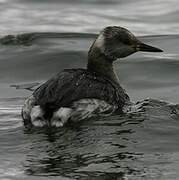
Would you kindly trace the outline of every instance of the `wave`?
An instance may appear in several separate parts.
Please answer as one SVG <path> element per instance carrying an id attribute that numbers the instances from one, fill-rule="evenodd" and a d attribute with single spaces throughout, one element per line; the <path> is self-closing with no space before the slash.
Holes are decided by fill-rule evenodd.
<path id="1" fill-rule="evenodd" d="M 67 33 L 49 32 L 35 32 L 31 33 L 26 33 L 14 35 L 7 35 L 0 38 L 0 43 L 3 45 L 26 45 L 24 46 L 32 45 L 34 41 L 38 39 L 49 38 L 63 38 L 67 39 L 74 38 L 83 38 L 81 39 L 96 38 L 97 36 L 97 34 L 89 33 Z M 139 36 L 139 38 L 144 39 L 170 39 L 179 38 L 179 34 L 167 34 L 165 35 L 153 35 L 143 36 Z"/>
<path id="2" fill-rule="evenodd" d="M 15 35 L 7 35 L 1 38 L 0 39 L 0 43 L 4 45 L 32 45 L 33 41 L 37 40 L 35 39 L 48 38 L 94 38 L 98 35 L 97 34 L 83 33 L 64 33 L 42 32 L 35 32 L 33 33 L 27 33 Z"/>

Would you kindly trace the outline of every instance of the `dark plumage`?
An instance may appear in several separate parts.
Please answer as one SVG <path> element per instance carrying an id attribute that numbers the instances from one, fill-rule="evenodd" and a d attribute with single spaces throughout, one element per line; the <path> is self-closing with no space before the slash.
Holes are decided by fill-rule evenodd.
<path id="1" fill-rule="evenodd" d="M 53 111 L 61 107 L 71 107 L 72 102 L 76 101 L 80 99 L 89 98 L 94 98 L 106 101 L 108 103 L 117 106 L 119 110 L 124 106 L 125 102 L 129 101 L 129 97 L 121 87 L 120 85 L 114 82 L 109 79 L 104 77 L 99 74 L 83 69 L 66 69 L 55 76 L 42 85 L 38 89 L 34 91 L 33 95 L 40 106 L 45 110 L 49 109 Z"/>

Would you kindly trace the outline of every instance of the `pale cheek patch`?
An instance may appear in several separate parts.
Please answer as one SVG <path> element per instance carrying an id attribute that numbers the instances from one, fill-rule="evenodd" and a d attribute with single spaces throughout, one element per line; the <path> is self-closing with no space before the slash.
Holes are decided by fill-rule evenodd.
<path id="1" fill-rule="evenodd" d="M 102 52 L 103 50 L 104 52 L 104 35 L 102 34 L 100 34 L 96 40 L 94 45 L 96 46 L 94 47 L 100 48 Z"/>
<path id="2" fill-rule="evenodd" d="M 72 111 L 72 109 L 70 108 L 65 108 L 61 107 L 60 109 L 53 113 L 53 116 L 51 120 L 51 126 L 60 127 L 61 127 L 67 122 L 71 115 Z"/>

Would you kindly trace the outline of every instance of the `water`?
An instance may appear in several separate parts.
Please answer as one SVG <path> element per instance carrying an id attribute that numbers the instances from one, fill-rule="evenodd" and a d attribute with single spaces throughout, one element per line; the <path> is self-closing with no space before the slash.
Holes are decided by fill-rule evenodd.
<path id="1" fill-rule="evenodd" d="M 54 0 L 50 1 L 20 0 L 0 0 L 1 25 L 0 30 L 1 39 L 0 52 L 0 157 L 0 180 L 19 180 L 23 179 L 32 180 L 40 179 L 69 180 L 77 179 L 84 180 L 136 180 L 174 180 L 179 178 L 179 138 L 178 134 L 179 130 L 179 95 L 178 91 L 179 85 L 178 81 L 179 73 L 179 23 L 178 19 L 179 5 L 178 0 L 157 0 L 119 1 L 115 0 L 81 1 L 60 1 Z M 67 68 L 85 67 L 86 63 L 87 50 L 99 31 L 106 25 L 119 25 L 128 28 L 144 42 L 163 49 L 165 53 L 137 53 L 123 60 L 117 61 L 115 65 L 121 84 L 134 102 L 140 101 L 131 113 L 103 118 L 94 118 L 76 125 L 59 129 L 39 129 L 27 130 L 23 126 L 20 114 L 23 101 L 31 92 L 24 89 L 29 85 L 21 86 L 17 89 L 9 86 L 16 84 L 23 84 L 43 82 L 62 69 Z M 9 34 L 21 36 L 16 37 L 4 38 Z M 32 34 L 22 34 L 36 32 Z"/>

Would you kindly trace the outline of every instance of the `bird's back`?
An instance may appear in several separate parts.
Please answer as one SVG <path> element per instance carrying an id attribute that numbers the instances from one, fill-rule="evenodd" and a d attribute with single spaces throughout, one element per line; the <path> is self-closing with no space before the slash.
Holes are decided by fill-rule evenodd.
<path id="1" fill-rule="evenodd" d="M 106 101 L 108 103 L 117 106 L 121 110 L 125 103 L 129 101 L 129 97 L 128 96 L 120 85 L 111 81 L 110 80 L 95 73 L 84 69 L 66 69 L 61 72 L 49 80 L 34 91 L 33 95 L 35 99 L 35 103 L 45 109 L 55 110 L 61 107 L 69 107 L 73 102 L 81 99 L 90 98 L 94 98 Z"/>

